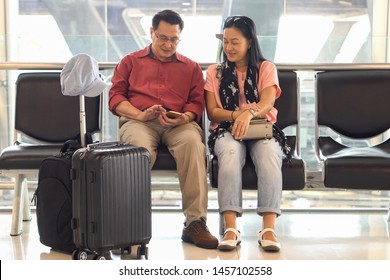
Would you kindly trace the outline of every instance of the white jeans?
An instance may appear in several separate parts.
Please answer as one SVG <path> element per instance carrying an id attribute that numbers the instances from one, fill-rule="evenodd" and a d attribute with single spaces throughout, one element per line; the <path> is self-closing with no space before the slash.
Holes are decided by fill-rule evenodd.
<path id="1" fill-rule="evenodd" d="M 235 140 L 229 132 L 225 132 L 223 136 L 218 138 L 215 143 L 214 152 L 218 159 L 218 194 L 219 210 L 222 214 L 225 211 L 236 211 L 238 216 L 242 216 L 242 169 L 245 163 L 247 148 L 254 163 L 257 176 L 258 198 L 258 204 L 257 213 L 261 215 L 266 212 L 272 212 L 281 215 L 280 206 L 282 195 L 282 151 L 278 143 L 274 138 L 270 139 L 239 141 Z"/>

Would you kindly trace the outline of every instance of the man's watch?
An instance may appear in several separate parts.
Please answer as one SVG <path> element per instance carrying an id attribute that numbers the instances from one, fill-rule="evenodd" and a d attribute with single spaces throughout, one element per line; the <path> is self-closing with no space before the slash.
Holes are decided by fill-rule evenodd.
<path id="1" fill-rule="evenodd" d="M 250 110 L 249 108 L 249 112 L 253 115 L 254 118 L 257 117 L 257 112 L 255 112 L 252 108 Z"/>

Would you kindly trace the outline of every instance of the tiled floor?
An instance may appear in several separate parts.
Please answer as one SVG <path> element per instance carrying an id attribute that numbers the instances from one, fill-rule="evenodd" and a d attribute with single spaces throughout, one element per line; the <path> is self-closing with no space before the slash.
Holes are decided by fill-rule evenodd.
<path id="1" fill-rule="evenodd" d="M 236 250 L 229 252 L 202 249 L 182 242 L 180 238 L 181 234 L 183 217 L 179 211 L 162 211 L 154 210 L 152 216 L 152 239 L 148 245 L 149 251 L 149 260 L 203 260 L 207 259 L 234 260 L 384 260 L 390 260 L 390 225 L 387 219 L 387 211 L 345 211 L 292 211 L 286 210 L 278 220 L 277 227 L 278 238 L 282 245 L 282 250 L 278 253 L 266 253 L 257 244 L 257 232 L 261 226 L 259 217 L 252 211 L 247 211 L 239 221 L 239 227 L 242 233 L 242 243 Z M 0 213 L 0 259 L 5 260 L 71 260 L 70 255 L 52 251 L 40 243 L 37 228 L 35 215 L 32 221 L 24 223 L 23 227 L 24 233 L 19 236 L 10 237 L 11 214 L 7 213 Z M 209 231 L 218 236 L 218 214 L 214 211 L 210 211 L 208 218 Z M 121 256 L 113 252 L 112 259 L 135 259 L 135 254 Z"/>

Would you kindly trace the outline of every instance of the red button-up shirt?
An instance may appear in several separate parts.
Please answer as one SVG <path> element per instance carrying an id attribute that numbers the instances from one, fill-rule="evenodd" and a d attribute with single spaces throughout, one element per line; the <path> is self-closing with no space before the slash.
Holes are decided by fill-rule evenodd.
<path id="1" fill-rule="evenodd" d="M 161 61 L 155 58 L 149 46 L 141 50 L 128 54 L 120 60 L 114 71 L 112 79 L 112 86 L 109 93 L 109 108 L 112 113 L 116 114 L 115 109 L 120 103 L 126 100 L 130 102 L 136 108 L 143 110 L 155 104 L 160 104 L 175 111 L 182 112 L 191 112 L 195 113 L 199 122 L 204 109 L 204 83 L 202 71 L 200 67 L 197 63 L 182 55 L 177 53 L 170 59 L 166 61 Z"/>

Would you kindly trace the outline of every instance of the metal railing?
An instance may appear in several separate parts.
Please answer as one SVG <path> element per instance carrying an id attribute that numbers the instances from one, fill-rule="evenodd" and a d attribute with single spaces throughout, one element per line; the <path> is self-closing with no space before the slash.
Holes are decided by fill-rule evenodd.
<path id="1" fill-rule="evenodd" d="M 280 70 L 307 71 L 314 71 L 337 70 L 357 70 L 380 69 L 390 69 L 390 63 L 361 63 L 357 64 L 351 63 L 335 63 L 313 64 L 290 64 L 276 63 L 277 68 Z M 0 70 L 61 70 L 65 63 L 57 62 L 0 62 Z M 98 62 L 100 70 L 105 70 L 112 69 L 116 66 L 117 62 Z M 205 70 L 211 63 L 199 63 L 202 69 Z"/>

